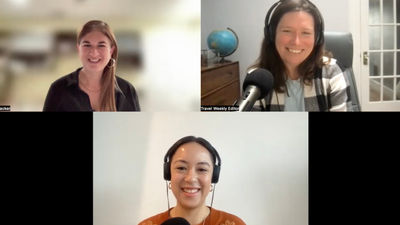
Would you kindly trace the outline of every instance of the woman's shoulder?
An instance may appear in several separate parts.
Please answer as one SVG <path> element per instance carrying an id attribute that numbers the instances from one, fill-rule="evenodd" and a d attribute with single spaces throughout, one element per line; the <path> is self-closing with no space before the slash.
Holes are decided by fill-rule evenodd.
<path id="1" fill-rule="evenodd" d="M 322 62 L 324 66 L 330 66 L 335 65 L 337 64 L 337 60 L 335 58 L 331 57 L 323 56 L 322 58 Z"/>
<path id="2" fill-rule="evenodd" d="M 136 96 L 136 90 L 132 83 L 127 80 L 122 78 L 118 76 L 116 76 L 116 80 L 119 88 L 124 94 L 127 94 Z"/>
<path id="3" fill-rule="evenodd" d="M 227 212 L 220 210 L 214 209 L 213 207 L 211 214 L 210 213 L 211 220 L 211 224 L 226 225 L 230 224 L 235 225 L 245 225 L 245 223 L 242 219 L 237 216 Z"/>
<path id="4" fill-rule="evenodd" d="M 168 219 L 169 215 L 168 216 L 168 211 L 164 211 L 166 212 L 163 212 L 148 218 L 140 222 L 138 225 L 159 225 L 164 222 L 164 221 Z"/>
<path id="5" fill-rule="evenodd" d="M 252 67 L 247 68 L 246 73 L 248 74 L 260 68 L 262 68 L 257 65 L 254 66 L 250 66 Z"/>
<path id="6" fill-rule="evenodd" d="M 70 73 L 59 78 L 52 83 L 52 87 L 65 87 L 74 84 L 78 84 L 78 69 Z"/>
<path id="7" fill-rule="evenodd" d="M 118 76 L 116 76 L 116 94 L 119 94 L 116 96 L 118 104 L 116 109 L 119 111 L 140 111 L 140 107 L 137 92 L 133 85 L 128 81 Z M 119 98 L 120 100 L 119 102 L 118 100 Z"/>
<path id="8" fill-rule="evenodd" d="M 126 88 L 130 87 L 134 88 L 133 87 L 132 83 L 131 83 L 125 79 L 118 76 L 116 76 L 116 79 L 118 84 L 122 89 L 122 87 Z"/>
<path id="9" fill-rule="evenodd" d="M 337 61 L 335 58 L 331 58 L 327 57 L 324 56 L 322 60 L 323 60 L 323 72 L 322 74 L 323 78 L 331 78 L 337 75 L 339 75 L 343 73 L 343 72 L 337 63 Z"/>

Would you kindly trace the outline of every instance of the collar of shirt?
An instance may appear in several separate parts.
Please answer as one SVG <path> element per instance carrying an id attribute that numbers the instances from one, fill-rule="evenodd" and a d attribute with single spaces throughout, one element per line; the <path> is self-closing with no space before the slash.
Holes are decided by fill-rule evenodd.
<path id="1" fill-rule="evenodd" d="M 79 68 L 69 76 L 67 78 L 67 87 L 74 86 L 78 88 L 79 88 L 79 72 L 82 68 L 83 67 Z M 125 96 L 120 88 L 117 81 L 116 83 L 115 81 L 115 86 L 116 98 L 119 94 L 120 95 L 124 97 L 126 97 Z"/>

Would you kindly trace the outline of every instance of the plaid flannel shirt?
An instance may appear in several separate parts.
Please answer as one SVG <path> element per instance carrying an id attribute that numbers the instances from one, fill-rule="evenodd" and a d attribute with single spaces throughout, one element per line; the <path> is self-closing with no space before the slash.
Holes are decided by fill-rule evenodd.
<path id="1" fill-rule="evenodd" d="M 305 111 L 352 111 L 352 107 L 350 95 L 349 83 L 345 77 L 343 72 L 337 64 L 335 59 L 327 60 L 329 59 L 324 57 L 324 61 L 326 64 L 317 73 L 313 79 L 311 85 L 304 85 L 304 97 Z M 260 102 L 263 106 L 264 110 L 269 111 L 285 111 L 285 93 L 278 93 L 273 90 Z"/>

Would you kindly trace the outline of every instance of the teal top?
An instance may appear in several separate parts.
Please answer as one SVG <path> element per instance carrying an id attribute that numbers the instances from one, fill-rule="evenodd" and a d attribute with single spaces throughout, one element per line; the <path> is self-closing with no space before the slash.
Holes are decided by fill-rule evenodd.
<path id="1" fill-rule="evenodd" d="M 289 95 L 285 94 L 285 111 L 305 111 L 304 96 L 304 90 L 303 85 L 300 79 L 295 80 L 287 79 L 286 84 L 288 94 Z"/>

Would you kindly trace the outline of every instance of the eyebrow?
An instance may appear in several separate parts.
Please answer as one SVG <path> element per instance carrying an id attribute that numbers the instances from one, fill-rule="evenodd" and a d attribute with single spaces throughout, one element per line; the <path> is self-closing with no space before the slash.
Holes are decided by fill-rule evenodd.
<path id="1" fill-rule="evenodd" d="M 277 29 L 279 28 L 280 29 L 286 29 L 284 28 L 289 29 L 287 28 L 291 29 L 295 29 L 293 28 L 295 27 L 291 26 L 287 25 L 289 26 L 278 26 Z M 311 27 L 303 27 L 300 29 L 304 30 L 308 30 L 313 31 L 314 29 L 314 28 L 310 26 Z"/>
<path id="2" fill-rule="evenodd" d="M 195 165 L 203 165 L 210 166 L 211 167 L 210 163 L 209 163 L 205 161 L 200 161 L 202 162 L 199 162 Z M 187 161 L 183 160 L 176 160 L 173 164 L 179 163 L 180 161 L 180 163 L 189 164 Z"/>
<path id="3" fill-rule="evenodd" d="M 82 43 L 85 44 L 89 44 L 92 42 L 86 41 L 88 40 L 83 40 Z M 96 44 L 106 44 L 106 42 L 105 41 L 101 41 Z"/>

